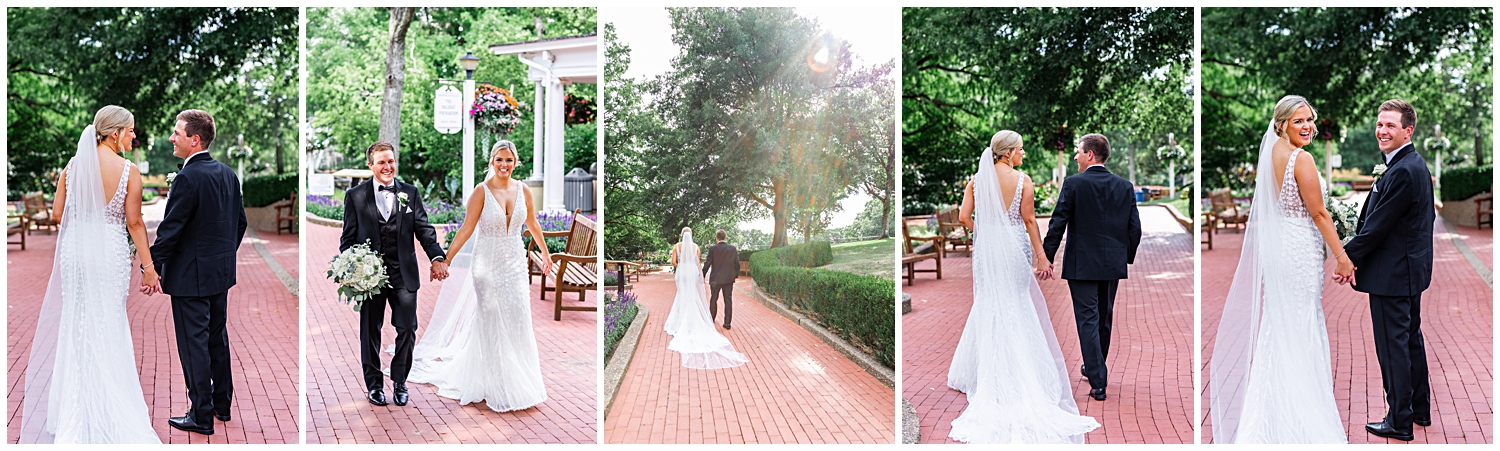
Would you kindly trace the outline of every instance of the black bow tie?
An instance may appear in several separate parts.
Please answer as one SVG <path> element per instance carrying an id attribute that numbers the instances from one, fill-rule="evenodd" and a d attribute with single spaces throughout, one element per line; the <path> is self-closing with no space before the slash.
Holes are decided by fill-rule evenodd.
<path id="1" fill-rule="evenodd" d="M 383 191 L 397 192 L 397 189 L 393 185 L 391 186 L 378 185 L 377 188 L 378 190 Z"/>
<path id="2" fill-rule="evenodd" d="M 177 164 L 176 165 L 179 170 L 183 169 L 184 163 L 179 163 Z"/>

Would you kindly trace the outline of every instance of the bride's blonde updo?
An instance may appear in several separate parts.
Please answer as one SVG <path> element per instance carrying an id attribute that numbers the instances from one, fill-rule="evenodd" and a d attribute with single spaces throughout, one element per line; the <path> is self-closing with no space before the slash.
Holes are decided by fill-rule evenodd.
<path id="1" fill-rule="evenodd" d="M 1287 95 L 1278 101 L 1273 110 L 1273 129 L 1277 136 L 1284 136 L 1285 123 L 1289 120 L 1298 108 L 1302 106 L 1307 106 L 1312 114 L 1312 120 L 1316 120 L 1318 116 L 1316 110 L 1304 97 L 1296 95 Z"/>
<path id="2" fill-rule="evenodd" d="M 1006 157 L 1017 148 L 1021 146 L 1022 142 L 1021 136 L 1019 133 L 1009 130 L 1002 130 L 993 135 L 990 144 L 991 151 L 996 160 L 1000 160 Z"/>
<path id="3" fill-rule="evenodd" d="M 130 127 L 134 120 L 133 114 L 122 107 L 114 105 L 109 105 L 98 110 L 94 119 L 93 125 L 95 129 L 96 138 L 96 142 L 102 142 L 110 136 L 126 128 Z"/>

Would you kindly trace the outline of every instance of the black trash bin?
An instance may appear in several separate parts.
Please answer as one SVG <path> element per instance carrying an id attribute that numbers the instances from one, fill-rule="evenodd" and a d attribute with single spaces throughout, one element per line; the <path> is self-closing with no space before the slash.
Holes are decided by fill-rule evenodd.
<path id="1" fill-rule="evenodd" d="M 595 177 L 581 168 L 574 168 L 564 176 L 564 198 L 565 208 L 570 211 L 577 210 L 587 213 L 593 213 L 595 209 L 594 204 L 594 194 L 593 189 Z"/>

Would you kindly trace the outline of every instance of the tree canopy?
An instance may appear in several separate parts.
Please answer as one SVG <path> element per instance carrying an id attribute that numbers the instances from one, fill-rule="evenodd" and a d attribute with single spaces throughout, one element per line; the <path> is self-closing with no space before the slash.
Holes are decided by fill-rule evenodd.
<path id="1" fill-rule="evenodd" d="M 1268 125 L 1274 104 L 1284 95 L 1304 95 L 1319 112 L 1319 136 L 1307 150 L 1323 164 L 1325 148 L 1332 146 L 1343 158 L 1342 167 L 1366 171 L 1381 160 L 1372 129 L 1378 106 L 1386 99 L 1404 99 L 1417 110 L 1417 142 L 1432 136 L 1433 126 L 1440 124 L 1459 157 L 1480 164 L 1491 159 L 1492 63 L 1492 10 L 1488 8 L 1204 8 L 1203 13 L 1203 181 L 1207 187 L 1244 187 L 1249 181 L 1236 169 L 1254 165 L 1259 138 Z"/>
<path id="2" fill-rule="evenodd" d="M 769 216 L 774 219 L 771 247 L 787 245 L 789 228 L 808 236 L 822 231 L 844 197 L 858 188 L 892 206 L 895 190 L 892 61 L 857 67 L 849 43 L 821 29 L 815 20 L 798 16 L 789 8 L 670 8 L 673 42 L 681 51 L 668 72 L 648 81 L 624 78 L 629 65 L 629 44 L 617 41 L 612 25 L 606 25 L 606 168 L 606 231 L 610 255 L 629 256 L 675 240 L 683 227 Z"/>
<path id="3" fill-rule="evenodd" d="M 1194 26 L 1192 8 L 903 8 L 902 41 L 902 154 L 903 206 L 906 214 L 930 213 L 933 206 L 959 203 L 965 182 L 975 173 L 979 155 L 996 132 L 1007 129 L 1021 133 L 1028 156 L 1022 168 L 1040 183 L 1051 179 L 1060 152 L 1070 159 L 1077 136 L 1101 132 L 1111 139 L 1112 155 L 1106 167 L 1124 177 L 1135 160 L 1138 183 L 1166 183 L 1169 176 L 1191 179 L 1193 108 L 1192 52 Z M 1170 132 L 1188 152 L 1177 158 L 1176 174 L 1171 175 L 1155 151 L 1166 143 Z M 1067 174 L 1075 171 L 1070 161 L 1064 161 Z"/>
<path id="4" fill-rule="evenodd" d="M 216 118 L 217 137 L 210 147 L 216 158 L 233 164 L 225 149 L 236 146 L 239 134 L 255 152 L 246 169 L 252 172 L 292 172 L 297 166 L 297 8 L 8 8 L 8 87 L 9 185 L 11 198 L 23 192 L 54 189 L 56 173 L 75 152 L 74 144 L 99 107 L 116 104 L 133 112 L 140 141 L 138 158 L 152 163 L 148 169 L 152 174 L 175 171 L 176 160 L 167 141 L 180 110 L 206 109 Z"/>
<path id="5" fill-rule="evenodd" d="M 400 177 L 407 181 L 436 187 L 430 194 L 453 200 L 468 191 L 460 188 L 462 134 L 441 134 L 432 127 L 434 94 L 443 81 L 462 81 L 466 75 L 456 60 L 470 51 L 481 60 L 473 76 L 476 81 L 514 92 L 515 99 L 527 105 L 534 102 L 534 84 L 526 79 L 526 66 L 513 56 L 498 56 L 489 52 L 490 45 L 524 42 L 538 39 L 538 22 L 544 28 L 543 38 L 596 34 L 596 8 L 524 7 L 498 8 L 446 8 L 428 7 L 415 9 L 405 39 L 404 84 L 400 106 Z M 330 150 L 346 157 L 339 167 L 364 168 L 364 149 L 378 139 L 386 54 L 390 37 L 389 8 L 308 8 L 308 122 L 311 133 L 309 151 Z M 597 159 L 596 128 L 594 122 L 566 126 L 564 168 L 589 167 Z M 523 178 L 531 173 L 534 116 L 540 105 L 530 105 L 533 112 L 521 115 L 521 123 L 505 138 L 515 143 L 521 155 L 516 173 Z M 485 142 L 501 138 L 476 131 L 476 167 L 482 172 L 488 158 Z M 565 89 L 570 96 L 591 99 L 596 96 L 596 84 L 573 84 Z"/>

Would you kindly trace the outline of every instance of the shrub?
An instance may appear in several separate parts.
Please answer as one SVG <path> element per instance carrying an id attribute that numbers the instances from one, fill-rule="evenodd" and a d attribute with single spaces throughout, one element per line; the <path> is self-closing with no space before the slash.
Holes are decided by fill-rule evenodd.
<path id="1" fill-rule="evenodd" d="M 614 293 L 605 293 L 605 307 L 604 311 L 605 323 L 605 335 L 606 361 L 611 357 L 619 341 L 625 334 L 638 312 L 639 307 L 636 301 L 636 295 L 632 292 L 626 292 L 617 300 Z"/>
<path id="2" fill-rule="evenodd" d="M 824 265 L 832 261 L 831 245 L 826 242 L 814 242 L 753 253 L 750 258 L 751 276 L 762 289 L 780 299 L 790 308 L 806 313 L 815 320 L 838 333 L 842 338 L 864 345 L 873 351 L 874 357 L 887 367 L 894 367 L 895 344 L 894 335 L 895 318 L 894 281 L 877 277 L 809 267 Z"/>
<path id="3" fill-rule="evenodd" d="M 1444 171 L 1440 179 L 1442 188 L 1441 197 L 1442 201 L 1464 200 L 1484 192 L 1489 192 L 1492 187 L 1492 164 L 1483 166 L 1458 168 Z"/>
<path id="4" fill-rule="evenodd" d="M 158 193 L 153 189 L 143 189 L 142 194 L 142 202 L 149 202 L 153 200 L 158 197 Z"/>
<path id="5" fill-rule="evenodd" d="M 305 197 L 306 201 L 306 209 L 309 214 L 323 218 L 342 221 L 343 219 L 344 207 L 342 202 L 327 196 L 311 195 Z"/>
<path id="6" fill-rule="evenodd" d="M 250 177 L 243 181 L 243 202 L 246 207 L 264 207 L 280 200 L 292 198 L 298 189 L 298 174 L 294 172 L 285 174 Z"/>

